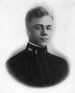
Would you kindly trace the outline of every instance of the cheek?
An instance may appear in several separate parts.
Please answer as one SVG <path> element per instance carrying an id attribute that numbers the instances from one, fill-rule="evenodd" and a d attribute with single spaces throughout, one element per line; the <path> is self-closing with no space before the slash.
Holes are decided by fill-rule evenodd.
<path id="1" fill-rule="evenodd" d="M 30 30 L 32 35 L 35 36 L 39 36 L 40 35 L 40 31 L 38 30 L 36 30 L 32 28 Z"/>
<path id="2" fill-rule="evenodd" d="M 40 33 L 41 35 L 40 31 L 33 31 L 32 35 L 37 38 L 40 37 Z"/>
<path id="3" fill-rule="evenodd" d="M 53 31 L 49 31 L 48 34 L 50 37 L 53 33 Z"/>

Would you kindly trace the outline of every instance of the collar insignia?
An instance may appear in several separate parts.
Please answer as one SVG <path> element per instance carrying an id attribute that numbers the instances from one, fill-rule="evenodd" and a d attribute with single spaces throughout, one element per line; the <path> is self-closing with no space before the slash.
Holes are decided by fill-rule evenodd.
<path id="1" fill-rule="evenodd" d="M 29 47 L 28 50 L 32 52 L 33 51 L 32 48 Z"/>

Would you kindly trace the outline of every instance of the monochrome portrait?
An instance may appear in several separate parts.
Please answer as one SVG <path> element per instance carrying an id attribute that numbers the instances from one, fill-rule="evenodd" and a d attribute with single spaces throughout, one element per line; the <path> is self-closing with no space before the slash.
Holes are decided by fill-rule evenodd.
<path id="1" fill-rule="evenodd" d="M 54 15 L 43 6 L 36 6 L 28 11 L 25 17 L 25 21 L 26 31 L 28 37 L 28 41 L 26 45 L 26 48 L 22 51 L 13 56 L 7 60 L 6 65 L 7 69 L 10 74 L 14 78 L 20 82 L 26 85 L 36 87 L 48 87 L 56 85 L 62 82 L 66 79 L 67 79 L 69 71 L 69 65 L 67 61 L 64 57 L 61 57 L 57 55 L 53 54 L 48 51 L 48 44 L 50 41 L 54 33 L 55 26 L 53 25 L 55 24 Z"/>

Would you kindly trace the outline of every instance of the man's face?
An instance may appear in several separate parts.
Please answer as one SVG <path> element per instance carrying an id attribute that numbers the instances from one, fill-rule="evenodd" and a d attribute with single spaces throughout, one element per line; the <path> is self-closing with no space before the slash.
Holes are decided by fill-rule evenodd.
<path id="1" fill-rule="evenodd" d="M 51 37 L 53 30 L 53 26 L 54 22 L 52 18 L 53 17 L 51 17 L 48 15 L 38 18 L 33 18 L 30 23 L 28 28 L 29 30 L 28 31 L 29 41 L 42 47 L 47 46 L 47 44 L 49 41 Z"/>

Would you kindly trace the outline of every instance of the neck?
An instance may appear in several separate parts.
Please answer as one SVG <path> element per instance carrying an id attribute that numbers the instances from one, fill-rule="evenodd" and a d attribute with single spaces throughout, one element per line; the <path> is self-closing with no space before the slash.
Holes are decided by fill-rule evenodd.
<path id="1" fill-rule="evenodd" d="M 40 54 L 45 54 L 47 51 L 47 46 L 43 47 L 39 47 L 39 46 L 31 42 L 28 42 L 27 46 L 26 50 L 27 48 L 27 51 L 33 52 L 37 54 L 37 53 L 39 54 L 42 53 Z"/>
<path id="2" fill-rule="evenodd" d="M 42 48 L 41 46 L 33 43 L 29 41 L 30 44 L 37 47 Z M 46 47 L 45 45 L 44 47 Z"/>

